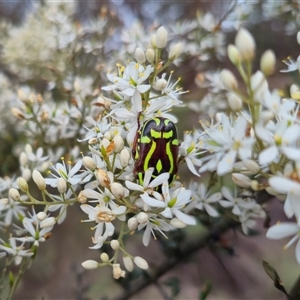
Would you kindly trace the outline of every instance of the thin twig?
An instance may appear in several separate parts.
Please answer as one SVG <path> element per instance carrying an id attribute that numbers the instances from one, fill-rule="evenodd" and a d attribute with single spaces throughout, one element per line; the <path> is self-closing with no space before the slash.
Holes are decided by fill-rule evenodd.
<path id="1" fill-rule="evenodd" d="M 143 279 L 139 282 L 135 282 L 133 286 L 125 291 L 119 296 L 114 299 L 117 300 L 128 300 L 129 298 L 150 285 L 156 283 L 160 277 L 169 271 L 182 262 L 182 258 L 186 258 L 205 246 L 208 242 L 226 231 L 231 228 L 237 227 L 239 223 L 233 220 L 225 219 L 227 220 L 222 220 L 213 227 L 208 231 L 199 236 L 198 240 L 191 243 L 182 248 L 181 255 L 180 257 L 169 257 L 165 263 L 161 265 L 155 270 L 151 273 L 149 273 L 147 279 Z"/>

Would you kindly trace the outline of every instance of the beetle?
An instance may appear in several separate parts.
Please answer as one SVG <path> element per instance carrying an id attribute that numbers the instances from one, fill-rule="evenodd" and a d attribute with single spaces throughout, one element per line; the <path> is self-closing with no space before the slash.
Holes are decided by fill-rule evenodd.
<path id="1" fill-rule="evenodd" d="M 153 167 L 154 169 L 152 176 L 153 179 L 159 175 L 166 172 L 170 173 L 169 182 L 170 185 L 175 179 L 178 171 L 178 152 L 179 146 L 177 129 L 174 123 L 169 119 L 161 117 L 156 117 L 146 121 L 138 130 L 134 141 L 132 153 L 135 160 L 134 169 L 134 174 L 138 179 L 140 184 L 142 185 L 144 180 L 144 174 L 149 168 Z"/>

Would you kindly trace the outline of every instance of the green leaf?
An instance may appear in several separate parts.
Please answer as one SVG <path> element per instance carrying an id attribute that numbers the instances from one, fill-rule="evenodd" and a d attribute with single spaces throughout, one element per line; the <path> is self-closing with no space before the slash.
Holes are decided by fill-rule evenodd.
<path id="1" fill-rule="evenodd" d="M 205 300 L 209 294 L 211 290 L 212 286 L 210 282 L 206 282 L 199 295 L 199 300 Z"/>
<path id="2" fill-rule="evenodd" d="M 176 277 L 171 277 L 169 278 L 163 282 L 163 284 L 171 288 L 171 292 L 173 298 L 174 297 L 178 295 L 180 291 L 180 283 L 178 278 Z"/>
<path id="3" fill-rule="evenodd" d="M 288 295 L 277 272 L 276 271 L 268 262 L 264 261 L 263 260 L 262 264 L 264 268 L 264 269 L 267 274 L 272 280 L 274 282 L 274 286 L 279 290 L 283 292 L 284 294 L 288 296 Z"/>

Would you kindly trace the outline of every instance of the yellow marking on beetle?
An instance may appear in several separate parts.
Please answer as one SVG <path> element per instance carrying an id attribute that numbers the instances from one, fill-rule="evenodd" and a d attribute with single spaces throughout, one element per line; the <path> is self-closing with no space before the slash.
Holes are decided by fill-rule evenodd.
<path id="1" fill-rule="evenodd" d="M 154 140 L 151 145 L 151 147 L 145 159 L 144 166 L 144 171 L 147 171 L 149 167 L 148 166 L 150 160 L 152 156 L 155 151 L 156 147 L 156 143 Z"/>
<path id="2" fill-rule="evenodd" d="M 170 121 L 169 119 L 165 119 L 164 122 L 164 123 L 167 127 Z"/>
<path id="3" fill-rule="evenodd" d="M 172 142 L 172 145 L 178 145 L 179 143 L 178 139 L 174 139 Z"/>
<path id="4" fill-rule="evenodd" d="M 160 159 L 157 161 L 156 168 L 157 172 L 160 173 L 162 169 L 162 163 Z"/>
<path id="5" fill-rule="evenodd" d="M 170 173 L 172 173 L 174 169 L 174 160 L 172 152 L 170 147 L 170 143 L 169 141 L 166 145 L 166 153 L 169 159 L 170 165 L 170 169 L 167 171 Z M 177 159 L 176 157 L 175 159 Z"/>
<path id="6" fill-rule="evenodd" d="M 157 138 L 161 138 L 161 132 L 157 131 L 153 129 L 150 129 L 150 131 L 151 137 L 159 139 Z"/>
<path id="7" fill-rule="evenodd" d="M 168 139 L 172 137 L 173 135 L 173 130 L 172 130 L 168 132 L 163 132 L 163 138 Z"/>
<path id="8" fill-rule="evenodd" d="M 140 141 L 142 142 L 140 143 L 146 143 L 147 144 L 151 142 L 151 139 L 147 136 L 142 136 Z"/>

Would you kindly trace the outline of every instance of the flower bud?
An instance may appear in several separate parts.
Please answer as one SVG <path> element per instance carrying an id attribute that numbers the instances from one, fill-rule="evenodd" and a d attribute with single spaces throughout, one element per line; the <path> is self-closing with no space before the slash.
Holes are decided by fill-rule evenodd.
<path id="1" fill-rule="evenodd" d="M 153 62 L 155 57 L 155 53 L 153 49 L 149 48 L 148 50 L 147 48 L 146 54 L 146 58 L 149 63 L 152 63 Z"/>
<path id="2" fill-rule="evenodd" d="M 125 193 L 124 187 L 119 183 L 115 182 L 114 181 L 111 185 L 111 193 L 117 198 L 115 199 L 119 199 L 123 197 L 124 197 Z"/>
<path id="3" fill-rule="evenodd" d="M 167 85 L 167 81 L 165 79 L 162 78 L 158 79 L 155 83 L 154 88 L 159 91 L 162 91 Z"/>
<path id="4" fill-rule="evenodd" d="M 31 170 L 28 168 L 24 168 L 22 171 L 22 177 L 27 181 L 29 181 L 31 178 L 31 174 L 32 176 Z"/>
<path id="5" fill-rule="evenodd" d="M 298 101 L 299 99 L 300 101 L 300 91 L 299 87 L 295 84 L 292 84 L 290 88 L 290 92 L 291 98 Z"/>
<path id="6" fill-rule="evenodd" d="M 123 148 L 121 152 L 120 153 L 120 162 L 122 167 L 124 168 L 128 166 L 130 159 L 131 156 L 129 150 L 127 148 Z"/>
<path id="7" fill-rule="evenodd" d="M 94 160 L 90 157 L 88 156 L 84 156 L 82 159 L 83 164 L 86 169 L 93 171 L 96 169 L 96 164 Z"/>
<path id="8" fill-rule="evenodd" d="M 151 37 L 150 42 L 152 48 L 156 48 L 156 36 L 154 33 Z"/>
<path id="9" fill-rule="evenodd" d="M 20 194 L 18 190 L 14 188 L 10 188 L 9 191 L 9 196 L 12 200 L 17 201 L 21 200 L 20 199 Z"/>
<path id="10" fill-rule="evenodd" d="M 40 227 L 41 228 L 53 227 L 53 226 L 56 222 L 55 218 L 53 217 L 49 217 L 47 218 L 42 221 L 41 220 Z"/>
<path id="11" fill-rule="evenodd" d="M 264 74 L 266 76 L 272 75 L 274 73 L 276 62 L 276 58 L 275 54 L 271 49 L 267 50 L 262 54 L 260 62 L 260 68 L 261 70 Z"/>
<path id="12" fill-rule="evenodd" d="M 297 37 L 297 42 L 300 46 L 300 30 L 297 34 L 296 39 Z"/>
<path id="13" fill-rule="evenodd" d="M 254 93 L 254 100 L 258 102 L 263 101 L 263 100 L 265 93 L 268 89 L 268 83 L 264 75 L 261 71 L 258 71 L 252 75 L 250 81 L 252 89 L 252 90 Z"/>
<path id="14" fill-rule="evenodd" d="M 110 245 L 113 250 L 116 251 L 120 249 L 120 245 L 118 240 L 114 239 L 115 240 L 111 240 Z"/>
<path id="15" fill-rule="evenodd" d="M 243 104 L 242 100 L 235 94 L 233 93 L 229 93 L 228 96 L 228 102 L 229 106 L 232 111 L 237 111 L 237 112 L 242 110 Z"/>
<path id="16" fill-rule="evenodd" d="M 145 212 L 141 212 L 136 216 L 138 223 L 143 224 L 148 222 L 149 221 L 149 217 Z"/>
<path id="17" fill-rule="evenodd" d="M 144 270 L 148 269 L 148 264 L 146 260 L 138 256 L 135 256 L 133 260 L 136 265 L 141 269 L 145 269 Z"/>
<path id="18" fill-rule="evenodd" d="M 84 261 L 81 265 L 86 269 L 94 269 L 98 268 L 99 265 L 97 261 L 93 260 L 88 260 Z"/>
<path id="19" fill-rule="evenodd" d="M 13 107 L 12 109 L 11 107 L 11 112 L 13 116 L 19 119 L 25 119 L 25 117 L 23 113 L 19 108 Z"/>
<path id="20" fill-rule="evenodd" d="M 242 58 L 245 60 L 251 60 L 254 58 L 255 54 L 255 47 L 256 49 L 255 41 L 253 37 L 247 29 L 241 28 L 238 32 L 235 39 L 235 44 L 240 53 Z"/>
<path id="21" fill-rule="evenodd" d="M 230 60 L 234 65 L 239 65 L 241 62 L 241 55 L 239 51 L 235 45 L 231 44 L 229 45 L 228 45 L 227 49 L 227 53 Z"/>
<path id="22" fill-rule="evenodd" d="M 137 221 L 136 217 L 131 217 L 130 219 L 129 217 L 127 224 L 130 231 L 134 231 L 138 226 L 138 219 Z"/>
<path id="23" fill-rule="evenodd" d="M 96 173 L 96 177 L 101 186 L 105 187 L 109 187 L 110 183 L 110 180 L 108 176 L 107 172 L 101 169 L 97 169 Z"/>
<path id="24" fill-rule="evenodd" d="M 131 257 L 127 256 L 123 256 L 123 262 L 126 269 L 130 272 L 132 271 L 134 266 Z"/>
<path id="25" fill-rule="evenodd" d="M 232 179 L 235 184 L 241 187 L 246 188 L 250 187 L 251 186 L 251 182 L 250 178 L 246 176 L 243 174 L 237 173 L 233 173 L 232 175 Z"/>
<path id="26" fill-rule="evenodd" d="M 122 135 L 117 135 L 113 138 L 114 146 L 114 150 L 112 150 L 116 153 L 122 152 L 121 151 L 124 147 L 124 141 L 122 137 L 120 136 Z"/>
<path id="27" fill-rule="evenodd" d="M 101 252 L 100 258 L 102 262 L 107 263 L 109 261 L 109 257 L 107 253 L 103 252 L 102 254 Z"/>
<path id="28" fill-rule="evenodd" d="M 180 54 L 182 50 L 182 43 L 178 43 L 174 45 L 171 49 L 169 53 L 169 57 L 168 55 L 169 60 L 175 60 Z"/>
<path id="29" fill-rule="evenodd" d="M 257 174 L 260 170 L 260 167 L 254 160 L 248 159 L 247 160 L 243 160 L 243 164 L 246 168 L 248 170 L 252 172 L 253 174 Z"/>
<path id="30" fill-rule="evenodd" d="M 172 220 L 171 218 L 170 225 L 176 228 L 183 228 L 187 226 L 188 225 L 182 222 L 182 221 L 177 218 L 173 218 Z"/>
<path id="31" fill-rule="evenodd" d="M 45 190 L 46 186 L 45 180 L 39 171 L 35 170 L 34 170 L 32 174 L 32 177 L 34 181 L 40 190 Z"/>
<path id="32" fill-rule="evenodd" d="M 160 26 L 156 32 L 156 47 L 161 49 L 165 47 L 167 43 L 168 37 L 168 33 L 166 29 L 162 26 L 161 27 Z"/>
<path id="33" fill-rule="evenodd" d="M 227 69 L 223 69 L 220 73 L 220 77 L 221 81 L 226 89 L 231 90 L 236 90 L 238 86 L 238 84 L 236 78 L 233 73 L 229 70 Z"/>
<path id="34" fill-rule="evenodd" d="M 62 178 L 59 178 L 57 184 L 57 188 L 60 194 L 61 194 L 65 193 L 67 189 L 67 185 L 66 181 Z"/>
<path id="35" fill-rule="evenodd" d="M 17 183 L 19 187 L 21 190 L 21 191 L 26 192 L 28 191 L 28 186 L 27 182 L 23 177 L 19 177 L 17 180 Z"/>
<path id="36" fill-rule="evenodd" d="M 141 48 L 137 47 L 135 51 L 135 57 L 136 61 L 140 64 L 143 64 L 145 61 L 146 60 L 144 51 Z"/>
<path id="37" fill-rule="evenodd" d="M 25 167 L 26 166 L 28 161 L 28 157 L 26 153 L 25 152 L 21 152 L 20 156 L 19 157 L 19 161 L 21 165 L 21 166 Z"/>
<path id="38" fill-rule="evenodd" d="M 92 138 L 88 140 L 88 144 L 90 145 L 93 145 L 97 143 L 99 141 L 95 138 Z"/>
<path id="39" fill-rule="evenodd" d="M 43 221 L 47 216 L 45 212 L 40 212 L 37 214 L 37 218 L 39 221 Z"/>

